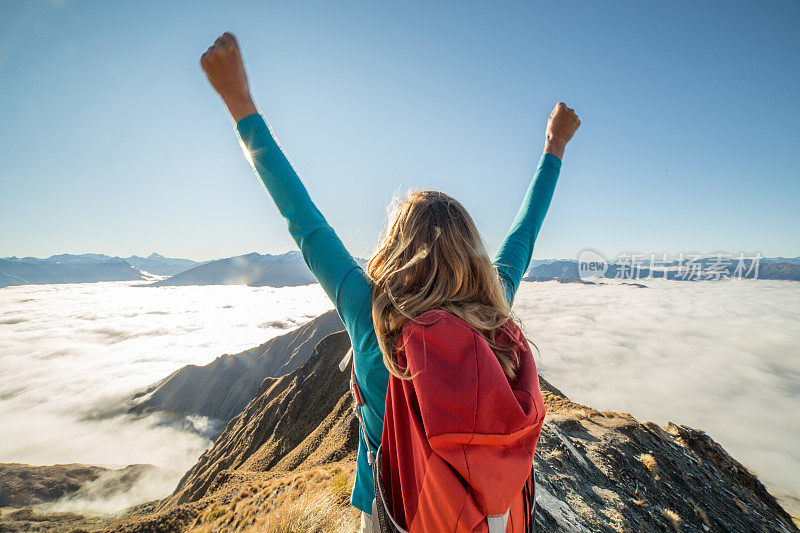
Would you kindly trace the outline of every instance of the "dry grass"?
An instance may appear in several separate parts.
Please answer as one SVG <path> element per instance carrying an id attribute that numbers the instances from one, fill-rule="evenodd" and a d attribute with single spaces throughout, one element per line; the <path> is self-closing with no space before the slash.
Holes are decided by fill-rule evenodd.
<path id="1" fill-rule="evenodd" d="M 255 521 L 250 527 L 241 530 L 247 533 L 337 533 L 352 532 L 357 529 L 357 524 L 352 512 L 335 501 L 331 491 L 311 493 L 299 499 L 285 503 L 264 517 Z"/>
<path id="2" fill-rule="evenodd" d="M 681 530 L 681 519 L 679 515 L 674 511 L 670 509 L 662 509 L 662 515 L 676 533 L 679 533 Z"/>
<path id="3" fill-rule="evenodd" d="M 702 524 L 709 528 L 712 526 L 705 511 L 696 504 L 697 503 L 692 502 L 694 507 L 694 510 Z"/>
<path id="4" fill-rule="evenodd" d="M 564 453 L 562 449 L 558 448 L 554 448 L 550 451 L 549 455 L 549 459 L 556 459 L 561 460 L 562 457 Z"/>
<path id="5" fill-rule="evenodd" d="M 337 474 L 330 482 L 330 492 L 334 500 L 338 503 L 344 505 L 348 503 L 350 499 L 351 489 L 354 481 L 346 474 L 342 472 Z"/>
<path id="6" fill-rule="evenodd" d="M 637 458 L 638 461 L 644 465 L 653 476 L 657 478 L 658 474 L 658 466 L 656 461 L 653 455 L 649 454 L 640 454 Z"/>
<path id="7" fill-rule="evenodd" d="M 192 523 L 189 528 L 190 533 L 247 532 L 282 533 L 305 532 L 351 532 L 357 530 L 359 512 L 348 504 L 354 475 L 354 464 L 338 465 L 320 467 L 305 471 L 283 473 L 266 480 L 246 481 L 239 484 L 238 491 L 230 499 L 211 502 Z"/>
<path id="8" fill-rule="evenodd" d="M 738 499 L 738 498 L 734 497 L 733 500 L 736 505 L 740 510 L 745 515 L 749 514 L 749 511 L 745 504 Z"/>

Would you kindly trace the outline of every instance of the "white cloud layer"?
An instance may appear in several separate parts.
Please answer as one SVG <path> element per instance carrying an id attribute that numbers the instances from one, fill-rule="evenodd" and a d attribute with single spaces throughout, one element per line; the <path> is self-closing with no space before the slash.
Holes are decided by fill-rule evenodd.
<path id="1" fill-rule="evenodd" d="M 788 281 L 681 282 L 649 280 L 645 289 L 619 285 L 589 285 L 523 282 L 513 307 L 524 323 L 526 335 L 542 350 L 536 360 L 539 372 L 573 400 L 601 410 L 627 411 L 640 419 L 689 425 L 706 431 L 777 493 L 800 497 L 800 355 L 800 283 Z"/>
<path id="2" fill-rule="evenodd" d="M 255 346 L 333 307 L 319 285 L 283 289 L 227 286 L 139 288 L 129 282 L 11 287 L 0 291 L 0 461 L 45 464 L 76 462 L 117 467 L 144 462 L 158 466 L 123 494 L 111 497 L 90 487 L 78 498 L 59 502 L 57 510 L 110 512 L 166 495 L 209 444 L 208 440 L 154 416 L 139 420 L 125 416 L 99 419 L 90 415 L 114 406 L 136 389 L 159 380 L 187 363 L 205 364 L 224 353 L 234 353 Z M 758 281 L 692 283 L 649 281 L 650 288 L 523 282 L 513 308 L 523 320 L 526 332 L 542 351 L 536 362 L 541 373 L 576 401 L 601 409 L 629 412 L 640 419 L 685 424 L 705 430 L 778 492 L 800 496 L 800 414 L 800 284 L 794 282 Z M 182 425 L 202 430 L 215 422 L 195 416 Z"/>
<path id="3" fill-rule="evenodd" d="M 332 308 L 331 304 L 319 285 L 289 288 L 225 286 L 135 288 L 135 281 L 86 284 L 23 286 L 0 289 L 0 434 L 0 462 L 19 462 L 37 465 L 75 462 L 120 468 L 130 464 L 149 463 L 160 468 L 147 474 L 125 493 L 110 497 L 102 491 L 88 491 L 78 500 L 62 501 L 56 508 L 60 510 L 111 512 L 169 494 L 183 474 L 210 443 L 196 433 L 180 429 L 156 415 L 139 420 L 125 415 L 102 419 L 93 415 L 118 405 L 135 390 L 159 380 L 188 363 L 204 365 L 223 353 L 235 353 L 262 343 Z M 183 426 L 209 432 L 215 421 L 194 417 L 183 421 Z"/>

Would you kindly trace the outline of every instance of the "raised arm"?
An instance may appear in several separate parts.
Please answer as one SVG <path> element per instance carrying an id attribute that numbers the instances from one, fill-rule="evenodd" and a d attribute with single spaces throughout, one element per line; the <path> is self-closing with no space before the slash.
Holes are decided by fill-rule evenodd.
<path id="1" fill-rule="evenodd" d="M 530 263 L 535 241 L 551 201 L 560 170 L 565 148 L 579 126 L 580 121 L 574 111 L 561 102 L 554 107 L 547 124 L 545 146 L 537 170 L 508 233 L 498 250 L 493 260 L 505 289 L 509 304 L 513 304 L 514 297 L 522 278 Z"/>
<path id="2" fill-rule="evenodd" d="M 232 34 L 224 33 L 201 58 L 201 65 L 211 84 L 226 104 L 254 167 L 283 217 L 287 220 L 289 232 L 298 245 L 305 261 L 333 303 L 352 338 L 363 338 L 361 329 L 371 327 L 371 285 L 364 271 L 355 261 L 312 201 L 306 189 L 257 110 L 251 97 L 247 78 L 238 43 Z"/>

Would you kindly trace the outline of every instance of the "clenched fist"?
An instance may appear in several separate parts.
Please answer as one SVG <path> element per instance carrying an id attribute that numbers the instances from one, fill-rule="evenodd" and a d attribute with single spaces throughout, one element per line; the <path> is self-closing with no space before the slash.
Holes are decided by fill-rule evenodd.
<path id="1" fill-rule="evenodd" d="M 563 102 L 559 102 L 552 111 L 548 121 L 546 133 L 546 139 L 544 153 L 551 153 L 563 159 L 564 148 L 580 125 L 580 121 L 574 110 L 566 106 Z"/>
<path id="2" fill-rule="evenodd" d="M 257 111 L 251 97 L 248 81 L 238 43 L 233 34 L 226 32 L 217 39 L 211 47 L 201 56 L 200 63 L 203 70 L 212 86 L 226 104 L 235 122 Z"/>

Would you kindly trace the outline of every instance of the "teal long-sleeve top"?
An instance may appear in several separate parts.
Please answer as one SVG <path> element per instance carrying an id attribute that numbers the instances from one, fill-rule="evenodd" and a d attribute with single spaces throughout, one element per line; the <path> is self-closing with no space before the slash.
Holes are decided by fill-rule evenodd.
<path id="1" fill-rule="evenodd" d="M 349 253 L 342 242 L 312 201 L 299 177 L 282 151 L 261 115 L 256 113 L 242 118 L 237 124 L 238 133 L 250 157 L 252 164 L 288 225 L 288 229 L 298 246 L 306 263 L 334 305 L 347 330 L 352 343 L 355 373 L 365 401 L 361 410 L 366 431 L 374 449 L 381 441 L 382 429 L 389 374 L 383 362 L 373 325 L 371 311 L 371 280 Z M 561 160 L 553 154 L 544 154 L 508 233 L 493 260 L 510 304 L 531 259 L 534 243 L 550 203 L 561 167 Z M 368 463 L 363 432 L 359 432 L 359 442 L 355 481 L 350 502 L 360 510 L 370 514 L 374 491 L 372 472 Z"/>

